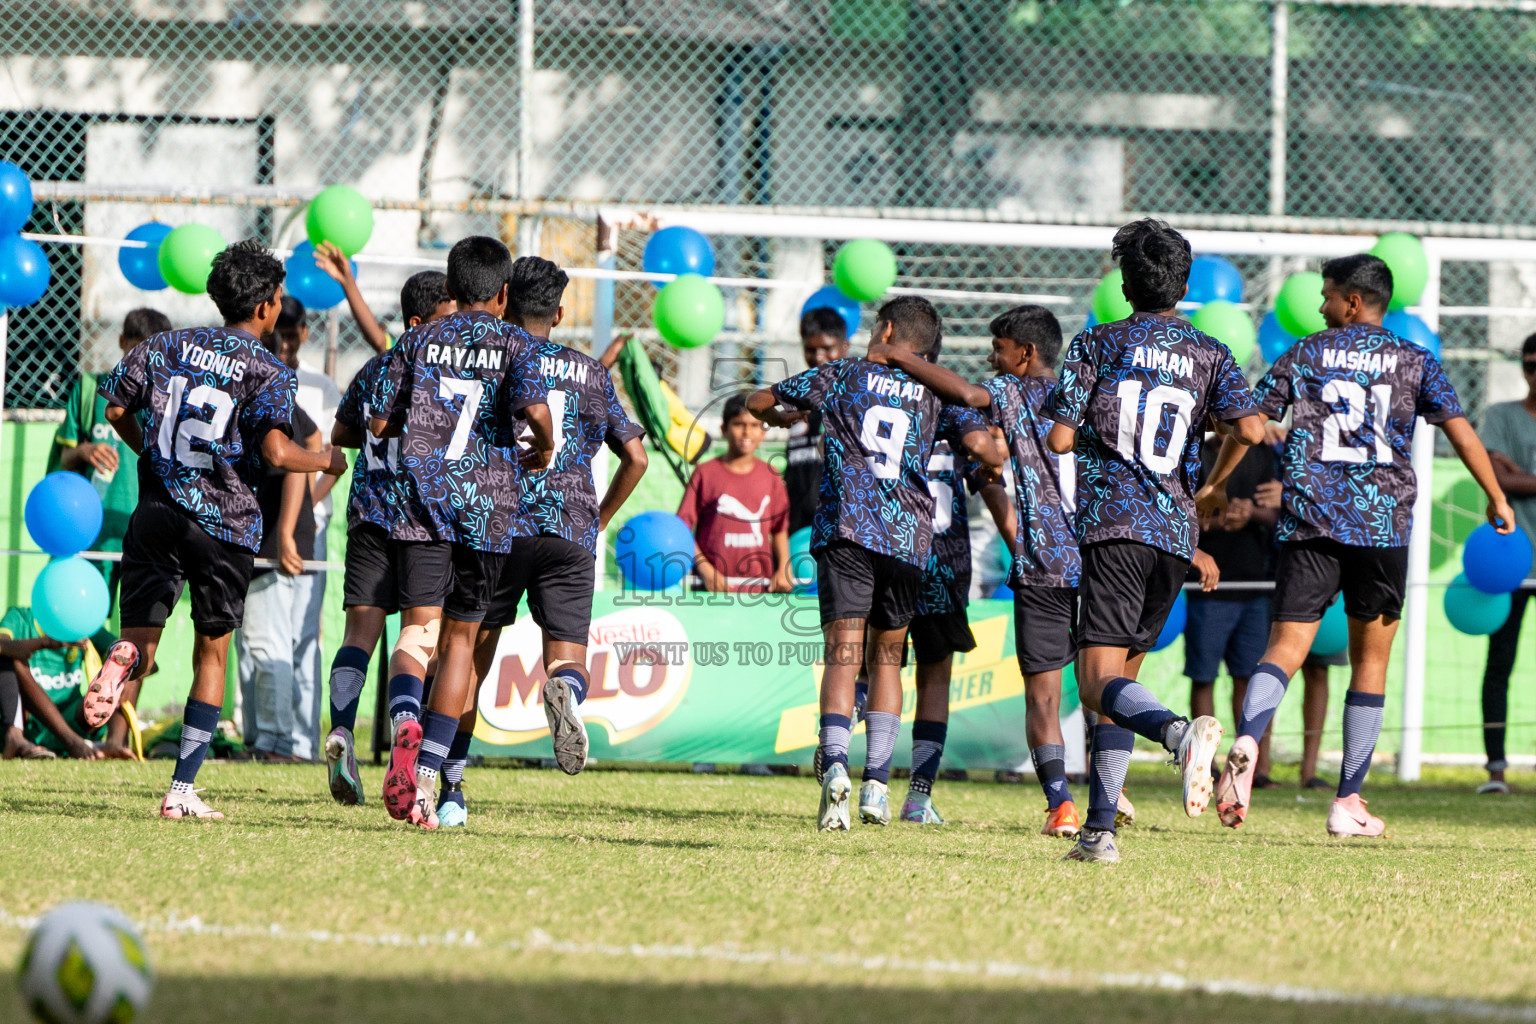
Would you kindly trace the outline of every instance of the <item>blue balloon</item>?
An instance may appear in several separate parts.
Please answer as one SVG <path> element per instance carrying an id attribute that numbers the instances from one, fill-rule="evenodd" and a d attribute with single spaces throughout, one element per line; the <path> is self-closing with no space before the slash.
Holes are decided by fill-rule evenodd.
<path id="1" fill-rule="evenodd" d="M 110 607 L 110 598 L 106 582 L 100 570 L 84 559 L 77 557 L 54 559 L 40 572 L 33 585 L 31 597 L 32 614 L 45 635 L 63 642 L 74 642 L 93 635 L 103 627 Z"/>
<path id="2" fill-rule="evenodd" d="M 647 242 L 643 255 L 643 269 L 649 273 L 683 274 L 692 273 L 705 277 L 713 276 L 715 266 L 715 256 L 709 239 L 695 229 L 683 226 L 672 226 L 656 231 Z M 662 282 L 654 282 L 659 288 Z"/>
<path id="3" fill-rule="evenodd" d="M 1188 290 L 1184 300 L 1201 304 L 1221 300 L 1237 303 L 1242 301 L 1243 280 L 1240 272 L 1230 261 L 1218 256 L 1201 255 L 1193 260 L 1188 277 Z"/>
<path id="4" fill-rule="evenodd" d="M 149 222 L 135 228 L 126 235 L 127 240 L 147 242 L 145 248 L 121 247 L 118 251 L 118 262 L 124 277 L 136 288 L 147 291 L 164 290 L 168 285 L 158 268 L 159 245 L 172 230 L 171 226 L 158 222 Z"/>
<path id="5" fill-rule="evenodd" d="M 94 486 L 81 474 L 60 470 L 47 475 L 29 492 L 24 509 L 25 525 L 34 542 L 44 551 L 56 558 L 68 557 L 88 548 L 100 534 L 103 518 L 101 499 Z"/>
<path id="6" fill-rule="evenodd" d="M 1418 315 L 1399 310 L 1387 313 L 1383 320 L 1383 327 L 1404 340 L 1428 351 L 1438 360 L 1441 354 L 1441 339 Z"/>
<path id="7" fill-rule="evenodd" d="M 792 579 L 797 581 L 793 592 L 804 595 L 815 595 L 818 591 L 817 568 L 815 560 L 810 550 L 812 535 L 812 527 L 806 526 L 789 536 L 789 559 Z"/>
<path id="8" fill-rule="evenodd" d="M 0 237 L 0 306 L 21 307 L 34 303 L 46 293 L 50 280 L 50 270 L 46 255 L 38 244 L 15 234 Z"/>
<path id="9" fill-rule="evenodd" d="M 856 333 L 860 325 L 861 315 L 861 308 L 858 302 L 842 293 L 835 285 L 826 285 L 812 294 L 803 305 L 801 313 L 802 317 L 810 310 L 818 308 L 831 308 L 840 314 L 844 321 L 850 338 Z"/>
<path id="10" fill-rule="evenodd" d="M 1258 332 L 1258 344 L 1262 355 L 1267 362 L 1274 363 L 1297 339 L 1288 333 L 1280 323 L 1276 313 L 1271 310 L 1262 320 Z"/>
<path id="11" fill-rule="evenodd" d="M 1187 624 L 1188 612 L 1186 593 L 1181 590 L 1165 621 L 1151 651 L 1159 651 L 1171 645 L 1184 631 Z"/>
<path id="12" fill-rule="evenodd" d="M 1471 635 L 1488 635 L 1498 630 L 1509 618 L 1511 607 L 1511 598 L 1508 593 L 1487 594 L 1470 585 L 1463 574 L 1458 574 L 1446 590 L 1444 598 L 1444 611 L 1451 625 L 1459 631 Z"/>
<path id="13" fill-rule="evenodd" d="M 1014 592 L 1007 582 L 999 585 L 993 592 L 991 596 L 991 600 L 1008 601 L 1013 601 L 1015 596 Z"/>
<path id="14" fill-rule="evenodd" d="M 284 290 L 310 310 L 323 310 L 333 308 L 345 299 L 345 293 L 341 284 L 327 274 L 316 265 L 313 245 L 306 240 L 296 245 L 292 254 L 285 263 L 287 275 L 284 284 Z M 349 260 L 354 278 L 357 270 L 355 261 Z"/>
<path id="15" fill-rule="evenodd" d="M 30 182 L 26 174 L 15 163 L 0 161 L 0 234 L 13 234 L 21 231 L 29 219 L 33 208 L 33 196 Z"/>
<path id="16" fill-rule="evenodd" d="M 659 510 L 650 510 L 630 518 L 618 532 L 615 547 L 616 561 L 629 589 L 645 591 L 667 590 L 677 585 L 693 570 L 695 546 L 693 534 L 686 523 L 675 514 Z"/>
<path id="17" fill-rule="evenodd" d="M 1346 650 L 1348 645 L 1348 620 L 1343 608 L 1342 598 L 1336 598 L 1332 604 L 1326 609 L 1320 622 L 1318 631 L 1310 648 L 1310 653 L 1321 656 L 1331 656 Z"/>
<path id="18" fill-rule="evenodd" d="M 1465 544 L 1463 555 L 1463 574 L 1470 585 L 1487 594 L 1503 594 L 1515 591 L 1529 574 L 1534 554 L 1532 545 L 1524 530 L 1517 526 L 1509 535 L 1500 535 L 1492 524 L 1484 523 L 1472 531 Z"/>

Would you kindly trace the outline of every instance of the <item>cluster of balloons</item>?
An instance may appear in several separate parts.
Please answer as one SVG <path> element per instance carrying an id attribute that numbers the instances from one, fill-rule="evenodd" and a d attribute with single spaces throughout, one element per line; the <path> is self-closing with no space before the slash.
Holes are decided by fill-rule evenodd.
<path id="1" fill-rule="evenodd" d="M 95 634 L 102 626 L 109 612 L 110 596 L 102 572 L 77 554 L 93 543 L 100 532 L 103 515 L 101 500 L 93 485 L 80 474 L 60 470 L 48 475 L 30 491 L 24 509 L 24 519 L 30 537 L 52 558 L 35 580 L 31 597 L 32 613 L 44 634 L 62 642 L 74 642 Z"/>
<path id="2" fill-rule="evenodd" d="M 13 163 L 0 161 L 0 307 L 18 307 L 30 305 L 45 295 L 50 279 L 49 263 L 42 249 L 36 242 L 21 237 L 21 232 L 33 211 L 33 195 L 30 181 L 20 167 Z"/>
<path id="3" fill-rule="evenodd" d="M 144 291 L 157 291 L 170 287 L 187 294 L 205 293 L 213 259 L 228 244 L 220 232 L 210 226 L 193 223 L 174 227 L 158 222 L 150 222 L 134 228 L 125 238 L 145 245 L 119 248 L 118 266 L 131 285 Z M 341 302 L 345 295 L 340 286 L 314 264 L 314 247 L 324 240 L 334 243 L 350 258 L 367 243 L 373 228 L 373 210 L 364 195 L 347 186 L 337 185 L 323 190 L 310 202 L 306 215 L 307 242 L 300 243 L 286 265 L 288 274 L 284 288 L 311 309 L 327 309 Z"/>
<path id="4" fill-rule="evenodd" d="M 1257 338 L 1251 317 L 1240 305 L 1243 297 L 1243 280 L 1240 272 L 1231 262 L 1219 256 L 1201 255 L 1192 262 L 1185 302 L 1200 304 L 1189 317 L 1194 327 L 1226 344 L 1239 364 L 1246 363 L 1254 353 Z M 1096 287 L 1092 297 L 1089 325 L 1114 322 L 1130 316 L 1133 309 L 1123 293 L 1123 274 L 1118 268 L 1105 276 Z"/>
<path id="5" fill-rule="evenodd" d="M 1444 599 L 1444 611 L 1452 626 L 1461 632 L 1473 635 L 1488 635 L 1500 628 L 1508 618 L 1511 606 L 1511 593 L 1520 587 L 1532 567 L 1533 547 L 1523 529 L 1516 529 L 1508 535 L 1500 535 L 1491 524 L 1482 524 L 1469 535 L 1463 551 L 1463 570 L 1447 588 Z"/>
<path id="6" fill-rule="evenodd" d="M 694 563 L 695 544 L 692 531 L 678 515 L 661 510 L 649 510 L 631 517 L 618 532 L 615 542 L 615 559 L 628 589 L 640 591 L 665 591 L 679 585 L 691 570 Z"/>
<path id="7" fill-rule="evenodd" d="M 897 273 L 896 255 L 886 243 L 871 239 L 849 241 L 840 248 L 834 260 L 833 274 L 834 284 L 824 286 L 813 293 L 802 306 L 801 315 L 818 308 L 832 309 L 842 317 L 849 338 L 859 330 L 861 318 L 861 301 L 878 301 L 895 282 Z"/>

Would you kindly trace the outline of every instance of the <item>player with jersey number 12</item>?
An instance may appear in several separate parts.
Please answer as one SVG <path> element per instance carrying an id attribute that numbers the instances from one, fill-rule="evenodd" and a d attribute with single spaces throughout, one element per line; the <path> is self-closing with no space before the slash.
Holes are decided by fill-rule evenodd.
<path id="1" fill-rule="evenodd" d="M 247 239 L 226 248 L 214 258 L 206 289 L 224 318 L 224 325 L 159 333 L 130 350 L 98 387 L 109 404 L 107 418 L 129 446 L 149 461 L 150 472 L 141 474 L 140 499 L 123 542 L 121 612 L 124 638 L 140 652 L 126 698 L 135 701 L 142 673 L 151 663 L 167 617 L 189 582 L 194 629 L 193 682 L 184 715 L 181 743 L 172 784 L 158 812 L 165 818 L 221 818 L 192 789 L 222 711 L 230 634 L 242 624 L 245 600 L 264 526 L 253 488 L 266 465 L 295 473 L 344 474 L 348 464 L 343 451 L 311 452 L 291 440 L 296 377 L 260 340 L 274 329 L 281 306 L 284 266 L 256 241 Z"/>
<path id="2" fill-rule="evenodd" d="M 1381 836 L 1385 823 L 1367 811 L 1360 793 L 1382 725 L 1388 659 L 1405 597 L 1408 545 L 1416 486 L 1411 453 L 1417 418 L 1439 426 L 1488 499 L 1487 516 L 1501 534 L 1514 531 L 1516 523 L 1486 453 L 1435 356 L 1381 326 L 1394 287 L 1391 271 L 1379 257 L 1363 254 L 1334 259 L 1323 265 L 1324 330 L 1300 340 L 1276 361 L 1254 390 L 1257 407 L 1272 420 L 1293 416 L 1281 459 L 1282 502 L 1272 628 L 1264 658 L 1250 679 L 1236 738 L 1217 787 L 1217 809 L 1223 824 L 1235 828 L 1245 821 L 1250 803 L 1259 741 L 1282 699 L 1290 678 L 1304 662 L 1326 609 L 1342 591 L 1350 635 L 1351 683 L 1345 702 L 1341 780 L 1325 826 L 1335 836 Z M 1225 475 L 1245 454 L 1225 441 L 1208 484 L 1197 497 L 1203 512 L 1225 505 Z"/>
<path id="3" fill-rule="evenodd" d="M 1223 731 L 1211 716 L 1188 721 L 1161 704 L 1136 678 L 1145 653 L 1151 649 L 1186 579 L 1199 534 L 1193 494 L 1201 467 L 1202 430 L 1209 418 L 1243 446 L 1262 442 L 1265 433 L 1241 370 L 1226 346 L 1173 315 L 1185 293 L 1192 257 L 1188 240 L 1163 222 L 1146 218 L 1121 227 L 1114 236 L 1112 254 L 1123 273 L 1123 291 L 1133 310 L 1131 317 L 1085 330 L 1071 342 L 1059 381 L 1046 400 L 1042 413 L 1053 421 L 1046 444 L 1058 456 L 1075 450 L 1079 472 L 1077 529 L 1082 561 L 1077 681 L 1083 706 L 1101 716 L 1094 730 L 1088 814 L 1069 860 L 1116 861 L 1115 815 L 1136 733 L 1168 749 L 1182 773 L 1184 810 L 1191 818 L 1203 813 L 1211 793 L 1210 767 Z"/>

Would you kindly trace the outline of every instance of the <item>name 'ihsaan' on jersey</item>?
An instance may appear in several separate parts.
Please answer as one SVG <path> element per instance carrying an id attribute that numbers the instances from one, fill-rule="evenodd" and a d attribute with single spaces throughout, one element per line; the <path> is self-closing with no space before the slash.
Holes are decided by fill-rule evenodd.
<path id="1" fill-rule="evenodd" d="M 1394 547 L 1408 545 L 1416 486 L 1411 453 L 1416 416 L 1436 425 L 1465 414 L 1436 357 L 1377 325 L 1356 324 L 1319 332 L 1298 341 L 1279 358 L 1254 388 L 1256 403 L 1269 418 L 1280 419 L 1289 408 L 1292 420 L 1281 457 L 1283 511 L 1276 536 L 1283 542 L 1327 537 L 1350 546 Z"/>
<path id="2" fill-rule="evenodd" d="M 528 406 L 545 403 L 544 386 L 532 361 L 533 339 L 522 330 L 481 310 L 457 313 L 408 330 L 397 342 L 369 397 L 373 415 L 406 427 L 400 445 L 401 471 L 396 476 L 399 511 L 407 530 L 421 529 L 431 540 L 449 541 L 487 552 L 508 553 L 513 537 L 530 535 L 531 529 L 519 515 L 519 471 L 513 453 L 518 415 Z"/>
<path id="3" fill-rule="evenodd" d="M 1010 586 L 1075 587 L 1080 583 L 1081 561 L 1074 521 L 1077 486 L 1076 457 L 1071 453 L 1056 455 L 1047 447 L 1045 438 L 1054 422 L 1043 415 L 1042 407 L 1057 379 L 1048 377 L 1000 375 L 983 383 L 992 397 L 987 420 L 1002 429 L 1012 459 L 1017 530 Z"/>
<path id="4" fill-rule="evenodd" d="M 933 523 L 933 497 L 928 488 L 927 466 L 937 431 L 942 402 L 924 386 L 899 369 L 857 358 L 833 361 L 780 382 L 771 389 L 779 403 L 801 410 L 821 410 L 826 445 L 818 508 L 813 522 L 812 549 L 819 549 L 840 538 L 875 552 L 898 558 L 922 568 L 927 566 Z"/>
<path id="5" fill-rule="evenodd" d="M 1256 413 L 1247 382 L 1226 346 L 1176 317 L 1138 312 L 1123 320 L 1096 326 L 1077 335 L 1069 346 L 1059 383 L 1045 401 L 1044 416 L 1078 430 L 1076 451 L 1079 475 L 1077 529 L 1081 545 L 1117 539 L 1139 542 L 1189 561 L 1199 538 L 1193 495 L 1201 475 L 1200 448 L 1208 413 L 1225 422 Z"/>

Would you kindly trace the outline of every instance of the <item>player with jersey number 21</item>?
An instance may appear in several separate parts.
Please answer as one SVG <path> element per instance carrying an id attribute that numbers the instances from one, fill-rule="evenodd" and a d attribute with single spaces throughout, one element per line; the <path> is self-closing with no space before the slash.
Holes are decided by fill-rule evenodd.
<path id="1" fill-rule="evenodd" d="M 144 668 L 152 663 L 163 626 L 188 582 L 194 628 L 193 678 L 172 785 L 158 812 L 165 818 L 221 818 L 192 789 L 222 711 L 230 634 L 242 624 L 246 595 L 264 526 L 253 488 L 265 465 L 295 473 L 344 474 L 348 464 L 343 451 L 311 452 L 290 437 L 297 378 L 260 340 L 274 329 L 281 306 L 284 265 L 255 240 L 230 245 L 215 257 L 206 287 L 225 324 L 159 333 L 130 350 L 98 387 L 109 406 L 106 416 L 129 446 L 149 461 L 150 472 L 141 474 L 140 500 L 123 541 L 121 612 L 124 640 L 134 644 L 139 654 L 123 696 L 135 700 Z"/>
<path id="2" fill-rule="evenodd" d="M 1272 628 L 1263 660 L 1249 681 L 1238 731 L 1215 794 L 1221 823 L 1235 829 L 1247 818 L 1260 738 L 1281 701 L 1290 678 L 1304 662 L 1325 611 L 1342 591 L 1350 637 L 1351 683 L 1345 702 L 1341 780 L 1325 826 L 1334 836 L 1381 836 L 1385 823 L 1367 811 L 1360 793 L 1382 725 L 1387 666 L 1406 591 L 1407 551 L 1417 482 L 1410 457 L 1417 418 L 1441 427 L 1456 452 L 1488 497 L 1487 516 L 1500 533 L 1511 533 L 1517 524 L 1486 455 L 1436 357 L 1382 328 L 1394 282 L 1386 262 L 1363 253 L 1331 260 L 1323 266 L 1325 329 L 1297 342 L 1275 362 L 1255 388 L 1255 405 L 1273 421 L 1293 415 L 1281 460 L 1282 502 Z M 1244 454 L 1224 441 L 1209 484 L 1196 497 L 1203 513 L 1225 505 L 1225 475 Z"/>

